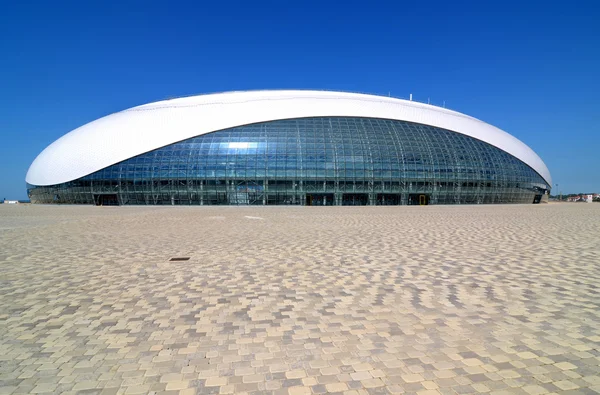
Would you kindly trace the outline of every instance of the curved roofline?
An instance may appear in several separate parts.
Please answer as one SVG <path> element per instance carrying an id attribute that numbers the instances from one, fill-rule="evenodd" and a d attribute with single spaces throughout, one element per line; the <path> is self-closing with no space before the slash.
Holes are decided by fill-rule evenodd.
<path id="1" fill-rule="evenodd" d="M 452 110 L 418 102 L 383 96 L 329 91 L 299 90 L 267 90 L 217 93 L 164 100 L 134 107 L 100 118 L 70 132 L 55 141 L 39 154 L 30 167 L 26 177 L 27 183 L 40 186 L 58 184 L 74 180 L 119 162 L 152 150 L 193 137 L 225 129 L 256 123 L 287 119 L 332 116 L 379 118 L 426 124 L 466 135 L 488 143 L 516 157 L 531 167 L 551 186 L 553 181 L 545 164 L 534 151 L 513 136 L 480 120 Z"/>
<path id="2" fill-rule="evenodd" d="M 181 99 L 186 99 L 192 97 L 213 95 L 228 94 L 253 93 L 270 92 L 287 92 L 291 91 L 300 92 L 308 92 L 341 93 L 359 95 L 375 97 L 395 99 L 417 103 L 453 112 L 457 114 L 471 118 L 477 119 L 447 107 L 425 102 L 420 100 L 414 99 L 407 97 L 386 95 L 371 92 L 349 91 L 343 91 L 323 89 L 279 89 L 276 88 L 272 89 L 249 89 L 245 90 L 223 91 L 205 92 L 175 96 L 167 96 L 166 98 L 120 111 L 125 111 L 133 109 L 137 107 L 141 107 L 145 105 Z"/>
<path id="3" fill-rule="evenodd" d="M 271 90 L 248 90 L 234 91 L 214 92 L 195 95 L 188 95 L 176 97 L 171 97 L 161 100 L 137 106 L 120 111 L 133 111 L 139 109 L 143 109 L 147 106 L 157 106 L 163 103 L 168 104 L 168 102 L 200 97 L 206 98 L 210 96 L 230 95 L 234 94 L 236 95 L 250 93 L 269 93 L 269 94 L 281 92 L 281 93 L 298 92 L 331 94 L 346 94 L 358 96 L 362 96 L 364 100 L 373 99 L 385 99 L 398 100 L 407 103 L 425 106 L 433 110 L 438 110 L 479 121 L 483 122 L 478 119 L 454 110 L 428 103 L 426 103 L 416 100 L 409 100 L 404 98 L 388 96 L 359 92 L 324 90 L 307 90 L 299 89 L 295 90 L 277 89 Z M 211 104 L 225 104 L 220 101 L 216 101 Z M 185 107 L 185 105 L 178 104 L 176 107 Z M 314 99 L 322 99 L 317 95 Z M 170 105 L 164 105 L 164 107 L 170 107 Z M 203 103 L 204 105 L 210 103 Z M 257 99 L 252 100 L 256 101 Z"/>

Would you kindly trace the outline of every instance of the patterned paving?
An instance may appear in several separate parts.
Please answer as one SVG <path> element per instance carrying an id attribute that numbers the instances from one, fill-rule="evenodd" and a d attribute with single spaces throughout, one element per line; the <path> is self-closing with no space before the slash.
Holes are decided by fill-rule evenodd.
<path id="1" fill-rule="evenodd" d="M 43 393 L 119 394 L 264 394 L 380 394 L 415 393 L 420 395 L 484 393 L 499 394 L 600 393 L 600 204 L 548 204 L 532 206 L 328 207 L 59 207 L 0 205 L 0 394 Z M 189 261 L 169 262 L 171 257 L 190 257 Z"/>

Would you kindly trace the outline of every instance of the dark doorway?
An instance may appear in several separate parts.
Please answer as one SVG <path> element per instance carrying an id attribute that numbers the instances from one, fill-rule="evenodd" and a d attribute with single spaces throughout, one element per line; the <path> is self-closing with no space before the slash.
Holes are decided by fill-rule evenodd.
<path id="1" fill-rule="evenodd" d="M 368 194 L 363 194 L 357 193 L 359 194 L 343 194 L 342 197 L 342 205 L 347 206 L 363 206 L 368 204 Z"/>
<path id="2" fill-rule="evenodd" d="M 379 205 L 400 205 L 401 201 L 401 196 L 398 194 L 377 194 L 377 199 L 376 204 Z"/>
<path id="3" fill-rule="evenodd" d="M 543 195 L 535 195 L 533 202 L 533 204 L 539 204 L 541 202 L 542 198 Z"/>
<path id="4" fill-rule="evenodd" d="M 334 195 L 332 194 L 306 194 L 306 203 L 304 203 L 308 206 L 329 206 L 334 205 Z"/>
<path id="5" fill-rule="evenodd" d="M 409 194 L 408 204 L 411 205 L 428 205 L 430 199 L 428 194 Z"/>
<path id="6" fill-rule="evenodd" d="M 96 205 L 99 206 L 118 206 L 119 204 L 117 194 L 96 194 L 98 195 L 94 195 L 94 200 Z"/>
<path id="7" fill-rule="evenodd" d="M 299 204 L 300 200 L 299 198 L 296 198 L 296 195 L 283 193 L 272 193 L 267 195 L 267 202 L 266 200 L 267 205 L 294 205 Z"/>

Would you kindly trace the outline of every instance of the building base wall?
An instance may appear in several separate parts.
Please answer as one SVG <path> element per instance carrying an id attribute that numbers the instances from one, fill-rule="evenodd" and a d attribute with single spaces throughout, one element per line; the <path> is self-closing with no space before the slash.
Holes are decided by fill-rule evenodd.
<path id="1" fill-rule="evenodd" d="M 453 186 L 423 188 L 419 189 L 407 187 L 402 188 L 399 182 L 396 188 L 379 186 L 354 185 L 343 189 L 329 188 L 326 182 L 321 182 L 322 188 L 317 188 L 313 185 L 307 189 L 305 182 L 293 183 L 290 189 L 278 188 L 265 181 L 259 184 L 255 183 L 252 188 L 233 183 L 216 188 L 200 184 L 201 188 L 192 189 L 182 188 L 163 188 L 148 191 L 142 188 L 120 189 L 69 187 L 36 187 L 28 190 L 31 203 L 48 204 L 129 205 L 290 205 L 323 206 L 430 205 L 474 204 L 503 204 L 516 203 L 520 204 L 539 203 L 544 200 L 545 194 L 540 200 L 540 192 L 530 188 L 526 189 L 514 187 L 500 188 L 496 186 L 464 187 L 459 183 L 451 183 Z"/>

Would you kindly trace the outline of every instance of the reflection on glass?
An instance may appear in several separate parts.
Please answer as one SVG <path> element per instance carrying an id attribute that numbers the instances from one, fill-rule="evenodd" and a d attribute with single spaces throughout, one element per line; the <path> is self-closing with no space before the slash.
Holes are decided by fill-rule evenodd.
<path id="1" fill-rule="evenodd" d="M 461 134 L 430 126 L 401 121 L 346 117 L 321 117 L 274 121 L 237 127 L 192 138 L 139 155 L 68 183 L 42 187 L 28 185 L 31 201 L 39 203 L 118 204 L 173 204 L 196 205 L 225 204 L 317 204 L 321 205 L 434 204 L 529 203 L 549 189 L 544 180 L 531 168 L 513 156 L 486 143 Z"/>

